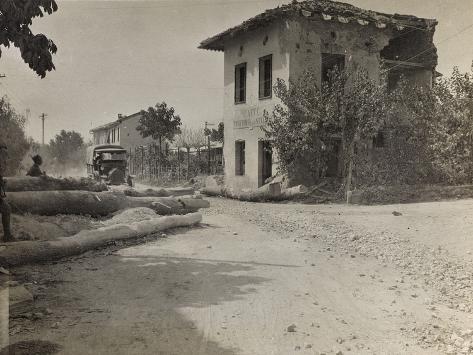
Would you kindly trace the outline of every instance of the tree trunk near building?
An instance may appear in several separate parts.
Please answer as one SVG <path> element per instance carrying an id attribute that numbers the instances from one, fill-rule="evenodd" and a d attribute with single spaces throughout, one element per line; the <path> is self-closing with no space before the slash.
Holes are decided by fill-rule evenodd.
<path id="1" fill-rule="evenodd" d="M 74 214 L 79 215 L 104 216 L 126 208 L 141 207 L 148 207 L 163 215 L 176 214 L 183 214 L 197 211 L 198 208 L 209 208 L 209 202 L 202 199 L 197 210 L 193 199 L 189 199 L 189 205 L 187 204 L 188 199 L 179 199 L 168 197 L 130 197 L 126 196 L 122 193 L 106 192 L 68 191 L 36 191 L 34 192 L 13 192 L 8 194 L 8 200 L 14 212 L 22 214 L 29 213 L 43 215 Z"/>
<path id="2" fill-rule="evenodd" d="M 356 138 L 353 138 L 351 142 L 350 142 L 348 154 L 348 163 L 346 175 L 345 189 L 346 195 L 346 199 L 347 203 L 350 203 L 353 185 L 352 183 L 353 177 L 354 164 L 355 150 Z"/>
<path id="3" fill-rule="evenodd" d="M 41 191 L 64 190 L 78 190 L 98 192 L 107 191 L 108 189 L 107 185 L 90 178 L 57 178 L 46 176 L 42 177 L 13 177 L 5 178 L 6 182 L 6 192 L 31 191 Z"/>

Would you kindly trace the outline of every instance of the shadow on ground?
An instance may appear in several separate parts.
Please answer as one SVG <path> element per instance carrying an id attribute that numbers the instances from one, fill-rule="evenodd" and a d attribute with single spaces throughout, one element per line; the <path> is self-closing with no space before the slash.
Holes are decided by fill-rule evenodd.
<path id="1" fill-rule="evenodd" d="M 151 354 L 182 355 L 186 354 L 225 355 L 237 354 L 239 349 L 220 346 L 218 341 L 210 341 L 206 336 L 210 331 L 214 337 L 216 332 L 208 329 L 198 329 L 194 323 L 184 317 L 179 309 L 184 307 L 197 308 L 208 308 L 210 318 L 213 306 L 238 300 L 249 293 L 256 292 L 254 286 L 270 280 L 248 275 L 257 266 L 234 262 L 207 261 L 200 259 L 160 257 L 124 257 L 107 253 L 103 256 L 96 255 L 71 259 L 57 264 L 35 266 L 33 271 L 27 268 L 18 269 L 38 290 L 37 307 L 47 307 L 53 310 L 53 315 L 30 325 L 30 333 L 21 332 L 11 337 L 10 342 L 37 339 L 47 340 L 61 345 L 65 354 Z"/>

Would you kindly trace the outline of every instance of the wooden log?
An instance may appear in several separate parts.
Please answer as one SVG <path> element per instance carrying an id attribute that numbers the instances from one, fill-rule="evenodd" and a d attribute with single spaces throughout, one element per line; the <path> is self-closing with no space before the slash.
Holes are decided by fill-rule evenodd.
<path id="1" fill-rule="evenodd" d="M 222 186 L 206 186 L 202 188 L 201 188 L 200 192 L 205 195 L 210 196 L 227 196 L 227 194 L 226 189 Z"/>
<path id="2" fill-rule="evenodd" d="M 271 183 L 273 182 L 266 184 L 255 190 L 246 191 L 242 191 L 236 192 L 231 195 L 234 198 L 245 201 L 249 201 L 254 202 L 262 201 L 281 200 L 281 187 L 280 183 Z"/>
<path id="3" fill-rule="evenodd" d="M 170 188 L 166 189 L 162 188 L 156 189 L 144 189 L 140 190 L 134 189 L 126 189 L 124 192 L 125 195 L 132 197 L 165 197 L 191 195 L 195 192 L 194 188 Z"/>
<path id="4" fill-rule="evenodd" d="M 289 199 L 294 198 L 305 196 L 309 191 L 307 187 L 303 185 L 298 185 L 290 188 L 284 189 L 283 189 L 281 193 L 283 198 L 285 199 Z"/>
<path id="5" fill-rule="evenodd" d="M 66 178 L 56 178 L 48 176 L 36 177 L 30 177 L 26 176 L 24 177 L 11 177 L 5 178 L 6 182 L 6 192 L 31 191 L 46 191 L 69 190 L 78 190 L 98 192 L 107 191 L 108 189 L 107 184 L 101 183 L 89 178 L 74 178 L 70 177 Z"/>
<path id="6" fill-rule="evenodd" d="M 172 214 L 183 214 L 197 211 L 198 208 L 207 208 L 209 203 L 203 200 L 199 207 L 193 202 L 187 203 L 187 200 L 195 200 L 193 199 L 179 199 L 168 197 L 128 197 L 121 193 L 111 192 L 63 191 L 35 191 L 33 192 L 13 192 L 8 194 L 7 200 L 10 204 L 14 212 L 22 214 L 27 213 L 43 215 L 71 214 L 97 216 L 104 216 L 123 209 L 137 207 L 146 207 L 154 209 L 159 214 L 165 215 Z"/>
<path id="7" fill-rule="evenodd" d="M 56 260 L 68 256 L 80 254 L 86 251 L 101 247 L 115 241 L 130 239 L 159 232 L 171 228 L 190 226 L 201 222 L 203 216 L 199 213 L 194 213 L 181 216 L 167 216 L 159 217 L 127 224 L 117 224 L 96 229 L 83 231 L 71 237 L 65 237 L 50 241 L 35 241 L 17 242 L 5 244 L 6 248 L 0 251 L 0 264 L 6 266 L 17 266 L 37 262 Z"/>

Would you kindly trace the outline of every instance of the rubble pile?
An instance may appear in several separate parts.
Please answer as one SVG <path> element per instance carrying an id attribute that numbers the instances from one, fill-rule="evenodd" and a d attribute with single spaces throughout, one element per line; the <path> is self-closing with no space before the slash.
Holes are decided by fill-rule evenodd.
<path id="1" fill-rule="evenodd" d="M 100 221 L 86 216 L 74 215 L 40 216 L 27 214 L 29 215 L 12 215 L 12 228 L 15 232 L 15 236 L 17 240 L 25 241 L 26 240 L 49 240 L 64 237 L 71 236 L 82 230 L 97 228 L 101 225 Z M 0 228 L 0 237 L 3 237 L 3 230 Z"/>
<path id="2" fill-rule="evenodd" d="M 156 212 L 149 208 L 143 207 L 138 208 L 134 208 L 125 210 L 119 213 L 114 214 L 112 218 L 103 221 L 102 224 L 105 226 L 111 226 L 117 224 L 124 224 L 156 218 Z"/>

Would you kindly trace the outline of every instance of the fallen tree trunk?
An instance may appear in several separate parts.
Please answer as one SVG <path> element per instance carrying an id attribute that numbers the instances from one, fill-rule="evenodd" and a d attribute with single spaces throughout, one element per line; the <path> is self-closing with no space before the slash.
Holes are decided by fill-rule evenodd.
<path id="1" fill-rule="evenodd" d="M 200 192 L 205 195 L 210 196 L 227 196 L 228 194 L 226 190 L 223 186 L 206 186 L 202 188 L 201 188 Z"/>
<path id="2" fill-rule="evenodd" d="M 165 215 L 174 214 L 184 214 L 194 212 L 201 208 L 209 208 L 209 202 L 204 200 L 183 198 L 179 199 L 168 197 L 128 197 L 121 193 L 107 192 L 67 191 L 36 191 L 32 192 L 13 192 L 8 194 L 7 199 L 11 206 L 14 212 L 22 214 L 27 213 L 43 215 L 71 214 L 97 216 L 104 216 L 123 209 L 138 207 L 146 207 L 154 209 L 159 214 Z"/>
<path id="3" fill-rule="evenodd" d="M 169 188 L 167 189 L 161 188 L 159 189 L 146 189 L 142 190 L 130 189 L 124 190 L 124 194 L 131 197 L 165 197 L 191 195 L 195 192 L 194 188 Z"/>
<path id="4" fill-rule="evenodd" d="M 232 194 L 232 197 L 244 201 L 249 201 L 254 202 L 276 200 L 280 200 L 281 194 L 281 187 L 279 183 L 268 183 L 255 190 L 247 191 L 243 191 L 237 192 Z"/>
<path id="5" fill-rule="evenodd" d="M 82 231 L 74 236 L 61 238 L 51 241 L 38 241 L 16 242 L 6 244 L 6 248 L 0 251 L 0 264 L 9 267 L 22 265 L 30 263 L 55 260 L 65 257 L 82 253 L 86 251 L 101 247 L 115 241 L 124 240 L 151 234 L 171 228 L 190 226 L 201 222 L 203 216 L 199 213 L 193 213 L 182 216 L 167 216 L 154 218 L 128 224 L 118 224 L 104 227 L 93 230 Z"/>
<path id="6" fill-rule="evenodd" d="M 6 182 L 6 192 L 33 191 L 47 191 L 70 190 L 78 190 L 98 192 L 107 191 L 108 189 L 107 184 L 101 183 L 89 178 L 56 178 L 47 176 L 39 177 L 30 177 L 26 176 L 24 177 L 13 177 L 5 178 Z"/>
<path id="7" fill-rule="evenodd" d="M 288 199 L 295 198 L 307 195 L 308 191 L 309 191 L 307 187 L 303 185 L 298 185 L 293 187 L 287 188 L 282 190 L 281 194 L 284 199 Z"/>

